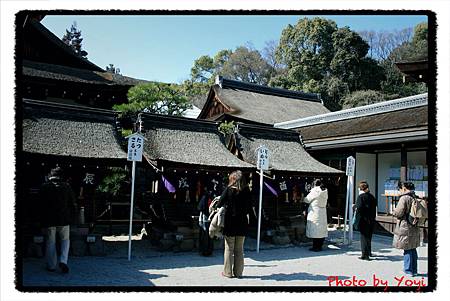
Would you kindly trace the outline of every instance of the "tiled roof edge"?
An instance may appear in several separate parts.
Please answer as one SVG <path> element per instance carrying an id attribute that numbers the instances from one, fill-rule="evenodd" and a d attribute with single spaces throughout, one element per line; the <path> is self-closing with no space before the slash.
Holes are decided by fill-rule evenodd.
<path id="1" fill-rule="evenodd" d="M 428 105 L 428 93 L 416 95 L 402 98 L 354 108 L 308 117 L 274 124 L 274 127 L 287 129 L 291 129 L 337 121 L 345 120 L 384 113 L 390 112 Z"/>

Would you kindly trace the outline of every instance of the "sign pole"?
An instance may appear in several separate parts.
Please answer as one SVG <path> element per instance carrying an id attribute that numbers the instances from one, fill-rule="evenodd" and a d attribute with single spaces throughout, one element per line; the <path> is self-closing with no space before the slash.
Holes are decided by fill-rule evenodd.
<path id="1" fill-rule="evenodd" d="M 132 231 L 133 211 L 134 207 L 135 173 L 136 161 L 142 162 L 142 155 L 144 144 L 144 137 L 138 133 L 134 133 L 128 137 L 128 147 L 127 160 L 132 162 L 132 176 L 131 185 L 132 183 L 131 192 L 130 208 L 129 231 L 128 255 L 128 261 L 131 261 L 131 241 Z"/>
<path id="2" fill-rule="evenodd" d="M 260 183 L 259 200 L 258 217 L 257 240 L 257 253 L 259 253 L 260 242 L 261 220 L 262 207 L 263 185 L 263 170 L 268 170 L 269 168 L 269 150 L 264 146 L 262 145 L 256 149 L 257 153 L 257 169 L 259 169 L 260 175 Z"/>
<path id="3" fill-rule="evenodd" d="M 349 195 L 349 216 L 351 221 L 349 229 L 349 242 L 350 246 L 352 244 L 353 236 L 353 222 L 352 224 L 353 218 L 353 201 L 354 187 L 354 183 L 353 179 L 354 177 L 353 175 L 348 177 L 349 185 L 349 190 L 350 188 Z"/>
<path id="4" fill-rule="evenodd" d="M 129 235 L 128 254 L 128 261 L 131 261 L 131 246 L 132 226 L 133 213 L 134 197 L 134 191 L 135 175 L 135 171 L 136 161 L 133 161 L 132 164 L 132 182 L 131 195 L 130 210 L 129 229 Z"/>
<path id="5" fill-rule="evenodd" d="M 347 184 L 346 203 L 344 223 L 344 234 L 343 236 L 344 244 L 349 243 L 347 244 L 352 244 L 353 234 L 353 223 L 352 225 L 353 217 L 353 193 L 354 187 L 353 180 L 355 172 L 355 158 L 351 156 L 347 158 L 346 174 L 347 176 Z M 347 224 L 348 224 L 349 237 L 349 241 L 346 240 Z"/>
<path id="6" fill-rule="evenodd" d="M 346 190 L 347 188 L 346 201 L 345 213 L 344 222 L 344 229 L 343 240 L 345 245 L 347 243 L 346 236 L 347 228 L 347 224 L 351 224 L 349 223 L 348 222 L 348 213 L 349 199 L 348 195 L 349 187 L 349 178 L 348 176 L 347 183 Z"/>
<path id="7" fill-rule="evenodd" d="M 258 222 L 257 241 L 257 253 L 259 253 L 260 242 L 260 238 L 261 220 L 261 215 L 262 201 L 263 183 L 263 171 L 261 167 L 260 172 L 260 184 L 259 199 L 258 218 Z"/>

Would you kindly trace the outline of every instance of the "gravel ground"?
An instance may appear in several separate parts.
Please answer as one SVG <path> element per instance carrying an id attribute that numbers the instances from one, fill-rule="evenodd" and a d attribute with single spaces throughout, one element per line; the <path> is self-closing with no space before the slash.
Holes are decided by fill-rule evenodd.
<path id="1" fill-rule="evenodd" d="M 355 233 L 354 243 L 350 246 L 341 246 L 336 243 L 336 238 L 331 235 L 325 251 L 317 253 L 309 252 L 309 245 L 296 246 L 290 245 L 283 247 L 262 243 L 260 253 L 256 252 L 256 241 L 250 238 L 246 238 L 244 278 L 238 279 L 222 278 L 223 250 L 216 250 L 211 257 L 203 257 L 194 252 L 159 252 L 153 249 L 148 240 L 139 240 L 138 236 L 134 237 L 131 263 L 127 259 L 128 241 L 105 242 L 108 255 L 101 257 L 86 256 L 69 258 L 70 274 L 64 274 L 47 272 L 44 268 L 44 258 L 25 258 L 23 268 L 23 285 L 44 287 L 73 286 L 124 286 L 128 287 L 143 286 L 255 286 L 328 286 L 328 276 L 338 276 L 340 280 L 352 280 L 354 275 L 358 280 L 367 280 L 366 286 L 373 286 L 373 276 L 387 281 L 388 286 L 397 286 L 398 282 L 393 277 L 402 277 L 403 251 L 391 248 L 392 238 L 374 235 L 372 245 L 374 260 L 369 262 L 359 260 L 360 253 L 358 233 Z M 412 278 L 404 278 L 400 286 L 406 286 L 405 279 L 414 279 L 417 287 L 419 282 L 426 285 L 428 280 L 427 273 L 427 245 L 418 248 L 419 260 L 419 276 Z"/>

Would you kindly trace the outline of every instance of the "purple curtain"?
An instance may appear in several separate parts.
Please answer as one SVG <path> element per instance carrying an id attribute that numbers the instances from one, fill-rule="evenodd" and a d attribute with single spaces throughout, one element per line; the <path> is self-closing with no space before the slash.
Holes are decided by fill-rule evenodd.
<path id="1" fill-rule="evenodd" d="M 177 190 L 175 188 L 162 174 L 162 180 L 166 189 L 169 191 L 167 192 L 173 193 Z"/>
<path id="2" fill-rule="evenodd" d="M 276 190 L 266 182 L 264 180 L 264 184 L 271 192 L 273 194 L 276 196 L 278 196 L 278 194 Z"/>

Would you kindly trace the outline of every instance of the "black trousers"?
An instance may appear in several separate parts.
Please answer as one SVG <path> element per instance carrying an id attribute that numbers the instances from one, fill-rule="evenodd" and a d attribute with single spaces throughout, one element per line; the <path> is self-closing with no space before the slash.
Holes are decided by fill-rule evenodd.
<path id="1" fill-rule="evenodd" d="M 325 239 L 326 238 L 313 238 L 313 249 L 316 250 L 321 250 L 322 248 L 323 243 Z"/>
<path id="2" fill-rule="evenodd" d="M 201 255 L 206 256 L 210 256 L 213 252 L 214 247 L 213 242 L 213 240 L 209 237 L 209 233 L 208 230 L 205 231 L 202 227 L 200 227 L 199 236 L 199 251 Z M 206 229 L 210 229 L 209 228 L 209 221 L 205 224 L 207 225 Z"/>
<path id="3" fill-rule="evenodd" d="M 370 256 L 372 256 L 371 249 L 371 241 L 373 232 L 369 231 L 369 232 L 360 233 L 360 239 L 361 245 L 362 257 L 367 258 Z"/>

